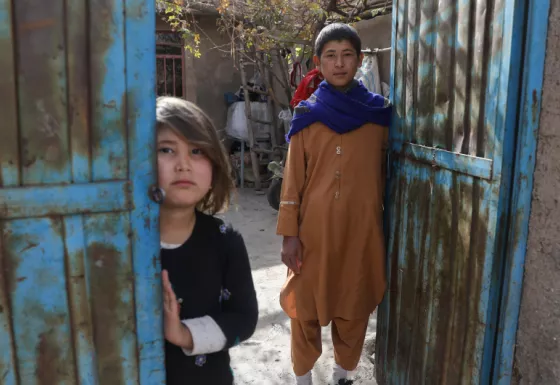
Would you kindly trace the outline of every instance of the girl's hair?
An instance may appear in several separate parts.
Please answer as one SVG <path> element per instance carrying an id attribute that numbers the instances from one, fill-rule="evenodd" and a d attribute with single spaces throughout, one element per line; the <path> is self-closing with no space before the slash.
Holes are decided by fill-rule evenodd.
<path id="1" fill-rule="evenodd" d="M 235 188 L 231 173 L 231 168 L 227 154 L 216 129 L 209 117 L 196 105 L 188 101 L 173 97 L 158 97 L 156 104 L 157 129 L 169 128 L 192 144 L 199 146 L 211 162 L 213 171 L 211 189 L 198 205 L 197 209 L 212 215 L 226 209 L 230 203 L 231 196 Z"/>

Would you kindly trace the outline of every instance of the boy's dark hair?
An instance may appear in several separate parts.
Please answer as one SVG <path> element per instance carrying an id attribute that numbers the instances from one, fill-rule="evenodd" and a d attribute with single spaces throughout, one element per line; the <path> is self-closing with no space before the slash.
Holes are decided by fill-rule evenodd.
<path id="1" fill-rule="evenodd" d="M 318 35 L 315 44 L 315 56 L 321 57 L 325 45 L 332 41 L 342 41 L 346 40 L 350 42 L 356 51 L 357 55 L 360 55 L 361 51 L 361 40 L 356 30 L 352 27 L 346 24 L 340 23 L 333 23 L 322 29 Z"/>
<path id="2" fill-rule="evenodd" d="M 192 144 L 199 146 L 211 162 L 213 171 L 211 189 L 199 204 L 196 209 L 212 215 L 226 209 L 230 202 L 235 186 L 231 174 L 231 167 L 228 156 L 217 131 L 210 118 L 196 105 L 183 99 L 172 97 L 158 97 L 156 103 L 156 109 L 157 129 L 169 128 Z"/>

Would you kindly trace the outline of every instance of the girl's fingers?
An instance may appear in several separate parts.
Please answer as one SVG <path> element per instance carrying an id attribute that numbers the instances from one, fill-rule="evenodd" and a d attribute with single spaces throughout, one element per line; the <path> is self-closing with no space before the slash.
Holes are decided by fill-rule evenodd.
<path id="1" fill-rule="evenodd" d="M 163 270 L 162 273 L 162 284 L 163 288 L 164 296 L 166 295 L 169 297 L 171 292 L 173 292 L 171 284 L 169 280 L 168 272 L 165 270 Z"/>
<path id="2" fill-rule="evenodd" d="M 165 269 L 162 272 L 163 295 L 164 307 L 164 311 L 171 313 L 180 313 L 180 305 L 177 300 L 176 295 L 174 291 L 170 282 L 168 273 Z"/>
<path id="3" fill-rule="evenodd" d="M 170 289 L 169 291 L 170 284 L 167 270 L 163 270 L 162 273 L 162 280 L 163 298 L 164 311 L 169 312 L 170 310 Z"/>
<path id="4" fill-rule="evenodd" d="M 176 296 L 172 288 L 170 287 L 169 286 L 168 293 L 170 301 L 174 303 L 177 302 Z"/>

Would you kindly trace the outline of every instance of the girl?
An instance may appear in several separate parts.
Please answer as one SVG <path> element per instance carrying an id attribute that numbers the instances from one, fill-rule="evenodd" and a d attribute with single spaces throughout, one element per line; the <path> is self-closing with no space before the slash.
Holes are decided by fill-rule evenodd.
<path id="1" fill-rule="evenodd" d="M 241 236 L 212 215 L 227 207 L 234 187 L 230 174 L 228 159 L 215 128 L 206 114 L 193 104 L 182 99 L 163 97 L 157 99 L 157 127 L 158 181 L 165 197 L 160 210 L 161 252 L 164 301 L 164 326 L 167 380 L 167 385 L 232 385 L 233 380 L 228 349 L 249 338 L 255 330 L 258 317 L 257 301 L 247 251 Z"/>

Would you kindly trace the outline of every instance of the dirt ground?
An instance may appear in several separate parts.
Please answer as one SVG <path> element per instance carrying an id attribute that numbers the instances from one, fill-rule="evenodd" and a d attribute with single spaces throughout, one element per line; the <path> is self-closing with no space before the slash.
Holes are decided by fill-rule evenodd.
<path id="1" fill-rule="evenodd" d="M 289 320 L 280 308 L 279 301 L 279 293 L 286 276 L 286 269 L 280 259 L 281 238 L 275 235 L 276 219 L 276 211 L 269 207 L 265 196 L 256 195 L 253 190 L 241 190 L 235 204 L 223 217 L 243 234 L 250 256 L 260 309 L 260 317 L 256 332 L 250 340 L 231 350 L 232 365 L 236 378 L 236 385 L 286 385 L 295 384 L 290 359 L 290 343 Z M 369 357 L 373 351 L 376 323 L 375 315 L 371 316 L 363 357 L 355 374 L 356 385 L 376 385 L 373 376 L 374 369 Z M 314 370 L 314 385 L 328 385 L 334 360 L 330 339 L 330 327 L 323 330 L 323 355 Z"/>

